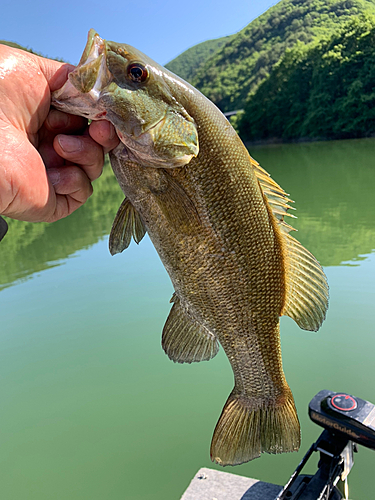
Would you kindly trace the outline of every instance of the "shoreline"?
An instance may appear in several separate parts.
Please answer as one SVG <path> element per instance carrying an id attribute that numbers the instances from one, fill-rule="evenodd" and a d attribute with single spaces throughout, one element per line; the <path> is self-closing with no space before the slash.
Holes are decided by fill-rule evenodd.
<path id="1" fill-rule="evenodd" d="M 295 139 L 288 139 L 274 138 L 258 140 L 254 141 L 244 140 L 240 137 L 246 148 L 257 146 L 287 145 L 294 144 L 305 144 L 321 142 L 328 142 L 356 140 L 375 139 L 375 133 L 367 136 L 359 137 L 352 137 L 344 138 L 346 137 L 338 138 L 318 137 L 316 138 L 306 137 Z"/>

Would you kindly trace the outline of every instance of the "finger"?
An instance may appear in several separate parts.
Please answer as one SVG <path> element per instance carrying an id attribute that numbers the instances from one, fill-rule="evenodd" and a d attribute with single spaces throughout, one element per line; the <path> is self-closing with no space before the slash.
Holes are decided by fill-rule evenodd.
<path id="1" fill-rule="evenodd" d="M 113 149 L 118 145 L 120 141 L 116 133 L 114 126 L 109 122 L 105 120 L 91 122 L 89 129 L 89 133 L 93 140 L 100 144 L 104 148 L 104 152 L 106 153 Z"/>
<path id="2" fill-rule="evenodd" d="M 67 63 L 63 63 L 53 60 L 45 58 L 39 56 L 35 56 L 41 70 L 48 82 L 50 87 L 50 91 L 52 92 L 60 88 L 66 81 L 70 72 L 74 70 L 75 67 L 72 65 Z"/>
<path id="3" fill-rule="evenodd" d="M 44 140 L 40 145 L 38 149 L 39 153 L 41 156 L 45 166 L 48 170 L 50 168 L 63 166 L 65 164 L 65 160 L 56 152 L 53 146 L 53 139 L 49 140 Z"/>
<path id="4" fill-rule="evenodd" d="M 53 222 L 69 215 L 86 202 L 93 192 L 92 186 L 90 180 L 82 169 L 76 166 L 64 166 L 66 167 L 48 169 L 47 174 L 50 181 L 56 194 L 56 203 L 54 212 L 48 221 Z"/>
<path id="5" fill-rule="evenodd" d="M 76 115 L 69 114 L 53 109 L 51 109 L 44 123 L 45 129 L 49 132 L 53 132 L 54 134 L 61 133 L 76 133 L 83 132 L 87 126 L 87 119 Z"/>
<path id="6" fill-rule="evenodd" d="M 97 179 L 101 174 L 104 162 L 104 155 L 103 148 L 91 138 L 88 136 L 62 135 L 60 134 L 55 137 L 53 144 L 56 153 L 69 162 L 79 165 L 91 181 Z"/>
<path id="7" fill-rule="evenodd" d="M 55 167 L 63 165 L 65 161 L 62 157 L 58 155 L 53 146 L 54 137 L 59 133 L 69 134 L 73 133 L 77 133 L 79 134 L 87 131 L 87 119 L 77 116 L 65 113 L 57 110 L 51 109 L 47 117 L 39 134 L 39 143 L 38 150 L 47 168 Z"/>

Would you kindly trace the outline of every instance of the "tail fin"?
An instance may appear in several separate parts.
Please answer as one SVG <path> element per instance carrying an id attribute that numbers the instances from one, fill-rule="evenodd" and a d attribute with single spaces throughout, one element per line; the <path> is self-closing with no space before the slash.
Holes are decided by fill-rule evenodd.
<path id="1" fill-rule="evenodd" d="M 232 392 L 225 405 L 214 432 L 211 445 L 211 460 L 221 465 L 238 465 L 249 461 L 260 456 L 261 452 L 278 453 L 297 451 L 300 445 L 300 428 L 297 414 L 292 394 L 289 387 L 283 396 L 269 401 L 263 401 L 258 398 L 250 398 L 245 395 L 238 395 Z"/>

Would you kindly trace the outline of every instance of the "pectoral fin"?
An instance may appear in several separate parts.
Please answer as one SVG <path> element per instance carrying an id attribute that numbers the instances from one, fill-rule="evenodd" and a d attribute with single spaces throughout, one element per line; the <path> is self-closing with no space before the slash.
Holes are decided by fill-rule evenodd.
<path id="1" fill-rule="evenodd" d="M 171 310 L 163 330 L 162 341 L 162 346 L 169 358 L 175 362 L 182 363 L 189 363 L 209 360 L 217 354 L 219 347 L 218 341 L 214 335 L 190 316 L 182 307 L 179 300 L 175 294 L 170 301 L 174 303 Z"/>
<path id="2" fill-rule="evenodd" d="M 188 234 L 192 231 L 194 226 L 200 225 L 200 219 L 196 208 L 194 204 L 182 187 L 180 186 L 166 170 L 163 170 L 163 189 L 155 190 L 153 193 L 161 210 L 171 226 L 178 232 Z"/>
<path id="3" fill-rule="evenodd" d="M 129 246 L 132 236 L 137 245 L 142 239 L 147 231 L 140 216 L 128 199 L 125 198 L 120 207 L 115 217 L 109 239 L 109 249 L 111 254 L 114 255 L 123 251 Z"/>

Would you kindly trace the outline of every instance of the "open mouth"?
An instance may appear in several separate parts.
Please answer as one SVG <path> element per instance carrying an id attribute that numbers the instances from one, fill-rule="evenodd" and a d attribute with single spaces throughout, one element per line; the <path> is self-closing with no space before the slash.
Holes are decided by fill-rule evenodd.
<path id="1" fill-rule="evenodd" d="M 69 74 L 69 79 L 73 86 L 80 92 L 84 94 L 90 93 L 92 98 L 95 100 L 99 99 L 100 91 L 112 81 L 112 76 L 107 67 L 106 60 L 106 45 L 104 40 L 99 36 L 95 30 L 91 29 L 88 35 L 88 40 L 79 64 L 74 71 Z"/>
<path id="2" fill-rule="evenodd" d="M 97 34 L 95 30 L 91 29 L 88 35 L 87 43 L 78 66 L 69 74 L 68 80 L 63 87 L 52 94 L 52 103 L 55 108 L 75 114 L 80 114 L 92 119 L 103 119 L 106 113 L 95 109 L 101 93 L 104 88 L 109 85 L 112 80 L 112 76 L 107 67 L 106 62 L 106 45 L 104 40 Z"/>

